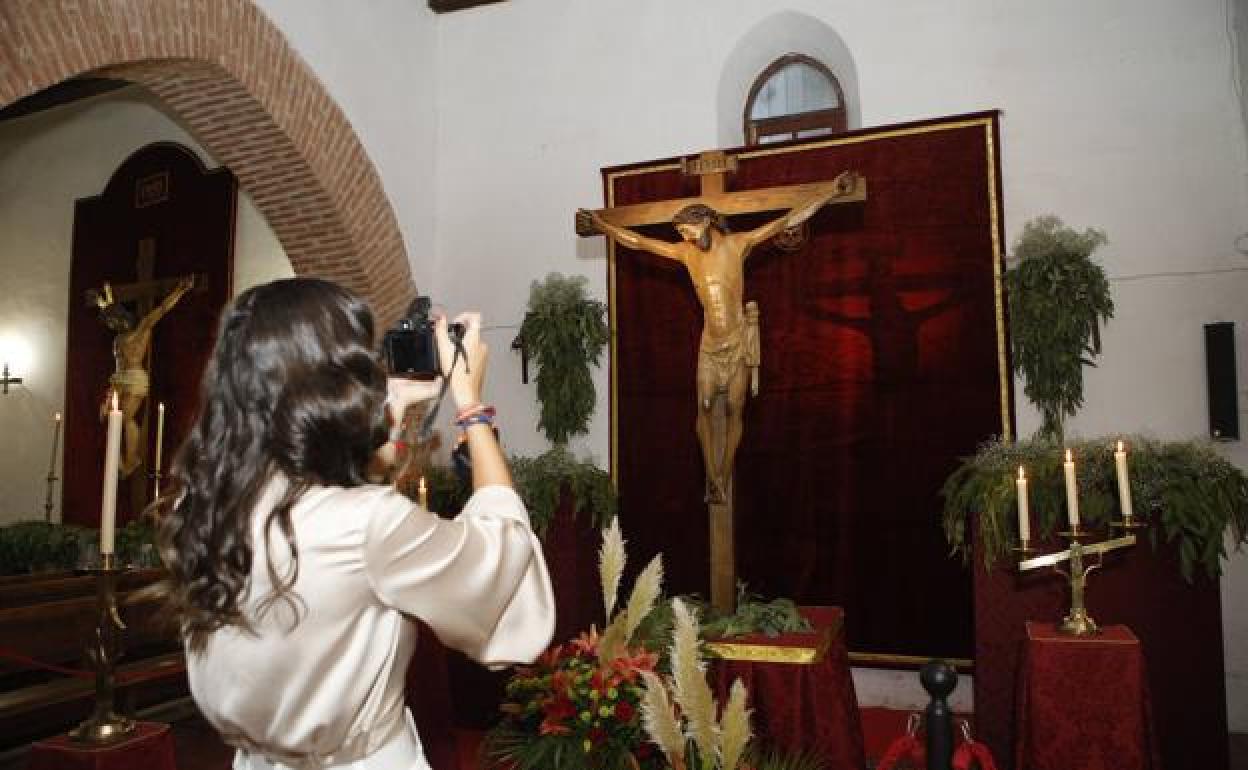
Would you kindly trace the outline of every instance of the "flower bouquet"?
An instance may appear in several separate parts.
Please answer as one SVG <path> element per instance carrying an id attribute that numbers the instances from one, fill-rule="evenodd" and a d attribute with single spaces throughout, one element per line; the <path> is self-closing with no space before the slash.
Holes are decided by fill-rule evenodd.
<path id="1" fill-rule="evenodd" d="M 519 668 L 506 687 L 502 721 L 487 736 L 487 753 L 496 766 L 515 770 L 581 768 L 612 770 L 656 770 L 669 766 L 658 748 L 647 740 L 640 716 L 640 706 L 644 691 L 641 675 L 655 672 L 660 655 L 648 647 L 639 630 L 660 596 L 663 570 L 661 556 L 656 556 L 638 577 L 626 605 L 616 612 L 616 599 L 625 563 L 624 540 L 615 520 L 605 531 L 599 558 L 599 569 L 608 626 L 600 635 L 595 627 L 568 643 L 551 648 L 532 666 Z"/>
<path id="2" fill-rule="evenodd" d="M 661 556 L 656 556 L 639 575 L 626 605 L 617 610 L 616 600 L 626 560 L 625 544 L 616 519 L 604 531 L 598 562 L 608 625 L 600 635 L 595 627 L 568 643 L 550 648 L 533 666 L 520 668 L 507 686 L 502 721 L 487 736 L 487 752 L 496 767 L 512 770 L 662 770 L 738 770 L 751 737 L 746 689 L 738 679 L 721 714 L 706 678 L 706 666 L 700 655 L 698 614 L 679 599 L 672 599 L 669 659 L 661 664 L 660 648 L 667 631 L 660 624 L 644 623 L 660 598 L 663 570 Z"/>

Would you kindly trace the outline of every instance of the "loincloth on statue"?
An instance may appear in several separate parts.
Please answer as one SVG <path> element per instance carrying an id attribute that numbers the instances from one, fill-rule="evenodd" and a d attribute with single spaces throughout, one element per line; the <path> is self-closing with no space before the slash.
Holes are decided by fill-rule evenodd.
<path id="1" fill-rule="evenodd" d="M 734 377 L 746 368 L 747 352 L 745 335 L 739 334 L 733 339 L 714 347 L 701 346 L 699 350 L 699 370 L 709 374 L 709 380 L 717 392 L 726 391 Z"/>
<path id="2" fill-rule="evenodd" d="M 128 395 L 147 395 L 150 388 L 150 378 L 146 370 L 135 368 L 120 370 L 109 377 L 109 383 L 119 391 Z"/>
<path id="3" fill-rule="evenodd" d="M 726 392 L 733 379 L 744 369 L 758 369 L 761 358 L 759 327 L 759 315 L 757 302 L 751 301 L 745 304 L 746 323 L 727 340 L 714 346 L 708 345 L 704 338 L 699 349 L 699 368 L 700 378 L 705 377 L 707 373 L 716 392 Z"/>

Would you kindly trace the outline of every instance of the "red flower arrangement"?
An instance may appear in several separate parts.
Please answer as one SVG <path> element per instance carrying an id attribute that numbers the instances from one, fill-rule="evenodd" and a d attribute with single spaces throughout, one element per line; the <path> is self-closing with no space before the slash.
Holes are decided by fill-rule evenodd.
<path id="1" fill-rule="evenodd" d="M 641 647 L 623 650 L 621 654 L 603 661 L 600 655 L 601 636 L 593 629 L 568 643 L 551 648 L 532 666 L 518 669 L 507 686 L 503 722 L 491 732 L 490 743 L 493 758 L 520 770 L 531 768 L 622 768 L 648 770 L 666 767 L 662 754 L 649 742 L 640 720 L 640 703 L 644 688 L 641 672 L 654 672 L 660 656 Z"/>
<path id="2" fill-rule="evenodd" d="M 606 615 L 611 621 L 600 635 L 595 627 L 565 644 L 552 647 L 531 666 L 519 668 L 506 687 L 502 721 L 488 734 L 487 753 L 499 766 L 519 770 L 552 770 L 589 768 L 605 770 L 657 770 L 668 767 L 662 752 L 650 741 L 642 724 L 641 701 L 645 691 L 644 677 L 655 673 L 660 654 L 647 648 L 640 626 L 659 598 L 662 579 L 662 561 L 657 556 L 638 577 L 627 604 L 616 612 L 616 595 L 625 560 L 624 543 L 616 522 L 605 530 L 600 565 Z"/>

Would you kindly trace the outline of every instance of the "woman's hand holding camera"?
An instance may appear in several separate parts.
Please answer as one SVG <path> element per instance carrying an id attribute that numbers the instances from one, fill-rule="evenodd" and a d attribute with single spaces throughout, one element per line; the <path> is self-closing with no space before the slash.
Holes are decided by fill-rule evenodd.
<path id="1" fill-rule="evenodd" d="M 419 404 L 436 398 L 439 392 L 440 386 L 440 380 L 425 381 L 402 378 L 390 377 L 387 381 L 387 402 L 392 422 L 396 426 L 401 424 L 408 409 Z"/>
<path id="2" fill-rule="evenodd" d="M 481 340 L 481 314 L 476 312 L 461 313 L 453 321 L 460 331 L 458 337 L 462 352 L 451 337 L 450 325 L 445 317 L 438 318 L 435 323 L 435 334 L 441 371 L 449 380 L 449 389 L 458 409 L 480 404 L 489 347 Z"/>
<path id="3" fill-rule="evenodd" d="M 444 374 L 430 381 L 400 377 L 389 377 L 387 384 L 389 406 L 394 424 L 399 424 L 408 409 L 419 404 L 436 398 L 441 390 L 445 373 L 450 373 L 449 389 L 458 410 L 479 402 L 489 348 L 480 340 L 481 318 L 479 313 L 464 313 L 449 323 L 445 317 L 436 320 L 434 328 L 440 369 Z M 459 356 L 455 341 L 452 337 L 453 332 L 459 337 L 463 352 Z"/>
<path id="4" fill-rule="evenodd" d="M 435 329 L 441 368 L 449 379 L 449 387 L 460 417 L 457 422 L 463 431 L 462 439 L 467 445 L 471 463 L 474 488 L 495 485 L 512 486 L 511 476 L 493 428 L 494 409 L 480 402 L 488 355 L 488 347 L 481 339 L 482 323 L 480 313 L 463 313 L 452 321 L 462 329 L 459 341 L 462 345 L 462 354 L 456 356 L 456 345 L 450 337 L 447 320 L 443 317 L 437 320 Z"/>
<path id="5" fill-rule="evenodd" d="M 488 356 L 488 347 L 481 339 L 482 322 L 479 312 L 464 313 L 449 321 L 444 317 L 436 318 L 434 332 L 442 377 L 429 381 L 393 378 L 388 381 L 389 404 L 396 425 L 401 424 L 404 412 L 411 406 L 437 397 L 445 380 L 459 414 L 456 422 L 462 429 L 471 460 L 474 489 L 493 484 L 511 485 L 510 473 L 492 427 L 494 410 L 482 404 L 481 397 Z"/>

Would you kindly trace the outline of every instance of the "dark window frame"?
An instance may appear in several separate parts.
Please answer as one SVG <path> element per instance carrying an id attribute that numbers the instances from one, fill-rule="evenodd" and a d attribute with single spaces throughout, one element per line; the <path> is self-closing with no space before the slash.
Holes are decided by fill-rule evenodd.
<path id="1" fill-rule="evenodd" d="M 815 130 L 829 130 L 831 134 L 847 131 L 848 118 L 843 89 L 836 75 L 823 63 L 805 54 L 791 53 L 778 58 L 766 67 L 754 81 L 748 93 L 743 116 L 743 132 L 746 145 L 759 145 L 764 137 L 779 136 L 789 139 L 798 138 L 799 132 Z M 838 107 L 759 119 L 750 119 L 758 96 L 765 84 L 775 75 L 784 68 L 797 63 L 809 66 L 823 75 L 830 82 L 837 97 Z"/>

